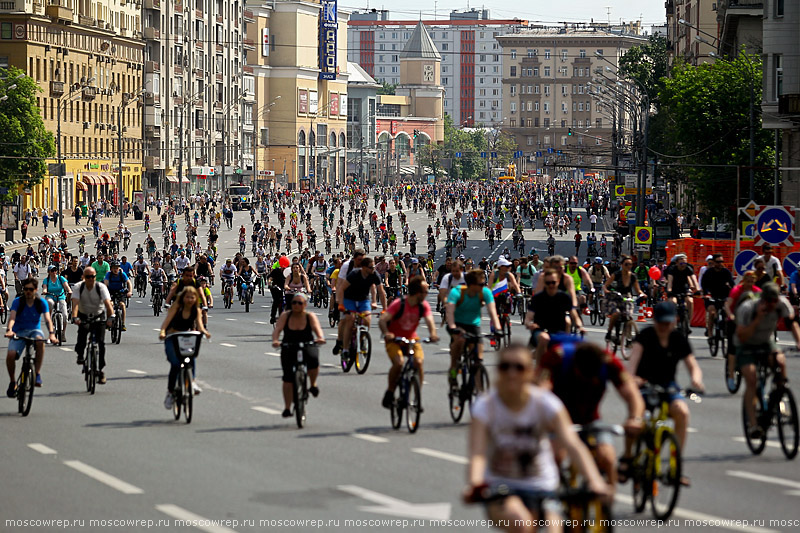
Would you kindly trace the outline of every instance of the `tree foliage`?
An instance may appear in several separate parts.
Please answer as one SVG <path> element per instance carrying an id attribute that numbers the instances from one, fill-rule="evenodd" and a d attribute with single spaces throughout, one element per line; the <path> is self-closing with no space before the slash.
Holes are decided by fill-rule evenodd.
<path id="1" fill-rule="evenodd" d="M 7 69 L 0 69 L 0 97 L 7 96 L 5 100 L 0 102 L 0 186 L 9 188 L 9 194 L 2 200 L 9 200 L 17 195 L 19 187 L 29 187 L 38 183 L 48 174 L 45 159 L 55 155 L 55 143 L 53 133 L 46 130 L 36 100 L 36 92 L 41 91 L 32 78 L 24 76 L 24 72 L 17 68 L 12 67 Z M 17 88 L 10 88 L 15 84 Z"/>
<path id="2" fill-rule="evenodd" d="M 659 93 L 663 90 L 665 80 L 669 72 L 669 62 L 667 54 L 667 41 L 662 35 L 651 35 L 647 43 L 631 47 L 619 60 L 619 77 L 636 80 L 647 91 L 653 105 L 658 106 Z"/>
<path id="3" fill-rule="evenodd" d="M 384 80 L 381 83 L 381 87 L 377 91 L 377 95 L 395 95 L 397 84 L 393 84 L 388 82 Z"/>
<path id="4" fill-rule="evenodd" d="M 439 152 L 443 158 L 452 158 L 451 168 L 449 174 L 451 178 L 463 180 L 474 180 L 483 178 L 487 176 L 487 159 L 481 157 L 482 152 L 497 151 L 498 158 L 491 161 L 490 165 L 496 167 L 508 165 L 513 159 L 513 152 L 518 149 L 513 136 L 499 129 L 467 128 L 459 128 L 454 125 L 452 118 L 446 114 L 444 120 L 445 129 L 444 134 L 445 141 Z M 460 153 L 462 157 L 455 157 L 456 153 Z"/>

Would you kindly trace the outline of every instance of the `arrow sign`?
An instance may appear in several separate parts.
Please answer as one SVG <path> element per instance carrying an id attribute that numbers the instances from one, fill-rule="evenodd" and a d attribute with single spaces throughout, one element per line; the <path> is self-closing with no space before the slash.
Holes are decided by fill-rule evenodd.
<path id="1" fill-rule="evenodd" d="M 780 245 L 789 241 L 789 245 L 793 243 L 794 215 L 782 206 L 767 206 L 756 217 L 755 222 L 757 234 L 759 241 L 755 243 L 758 245 L 764 242 L 776 245 Z"/>
<path id="2" fill-rule="evenodd" d="M 757 252 L 750 250 L 742 250 L 734 259 L 734 268 L 737 274 L 741 276 L 748 270 L 752 269 L 753 263 L 758 256 Z"/>
<path id="3" fill-rule="evenodd" d="M 796 271 L 800 268 L 800 252 L 793 252 L 788 254 L 784 259 L 783 263 L 784 277 L 789 278 Z"/>
<path id="4" fill-rule="evenodd" d="M 401 516 L 407 518 L 416 518 L 432 520 L 448 520 L 451 513 L 451 503 L 415 504 L 401 500 L 360 487 L 352 485 L 341 485 L 336 488 L 341 491 L 355 496 L 376 504 L 375 506 L 368 506 L 358 507 L 362 511 L 388 515 Z"/>

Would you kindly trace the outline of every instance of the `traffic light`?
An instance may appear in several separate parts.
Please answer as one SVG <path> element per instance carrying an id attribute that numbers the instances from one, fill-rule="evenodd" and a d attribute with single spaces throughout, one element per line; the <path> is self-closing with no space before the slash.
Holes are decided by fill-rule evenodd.
<path id="1" fill-rule="evenodd" d="M 419 134 L 419 130 L 415 129 L 413 131 L 414 140 L 415 139 L 417 138 Z"/>
<path id="2" fill-rule="evenodd" d="M 572 129 L 570 128 L 568 128 L 568 136 L 572 136 L 573 134 Z"/>

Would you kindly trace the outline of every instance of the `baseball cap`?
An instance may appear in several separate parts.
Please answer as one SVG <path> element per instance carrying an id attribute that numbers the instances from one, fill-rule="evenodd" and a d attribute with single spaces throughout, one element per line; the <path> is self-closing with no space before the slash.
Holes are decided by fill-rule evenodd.
<path id="1" fill-rule="evenodd" d="M 714 256 L 712 255 L 708 255 L 705 259 L 706 263 L 707 262 L 713 259 Z"/>
<path id="2" fill-rule="evenodd" d="M 412 264 L 418 264 L 419 262 L 420 261 L 416 258 L 412 258 L 411 261 Z"/>
<path id="3" fill-rule="evenodd" d="M 654 322 L 664 323 L 673 322 L 677 317 L 677 308 L 672 302 L 666 301 L 662 301 L 655 306 L 654 311 Z"/>
<path id="4" fill-rule="evenodd" d="M 497 266 L 500 267 L 506 266 L 510 266 L 513 264 L 504 257 L 502 256 L 498 259 L 497 264 Z"/>

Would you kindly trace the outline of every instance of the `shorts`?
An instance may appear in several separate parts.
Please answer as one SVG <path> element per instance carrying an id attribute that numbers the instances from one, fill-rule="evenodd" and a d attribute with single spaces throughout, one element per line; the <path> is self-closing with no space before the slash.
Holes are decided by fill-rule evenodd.
<path id="1" fill-rule="evenodd" d="M 770 355 L 777 352 L 777 346 L 772 343 L 758 345 L 752 346 L 750 345 L 736 346 L 736 368 L 739 369 L 746 365 L 756 365 L 760 362 L 765 362 L 768 355 Z"/>
<path id="2" fill-rule="evenodd" d="M 16 359 L 20 358 L 25 349 L 26 343 L 24 339 L 12 339 L 9 341 L 8 350 L 10 352 L 16 352 Z M 41 329 L 31 329 L 29 330 L 23 330 L 15 333 L 19 336 L 26 337 L 45 340 L 45 335 Z"/>
<path id="3" fill-rule="evenodd" d="M 676 400 L 683 400 L 685 396 L 681 393 L 680 388 L 676 381 L 672 381 L 662 388 L 667 389 L 668 393 L 668 402 L 671 403 Z M 648 404 L 648 396 L 646 393 L 646 389 L 643 389 L 641 393 L 647 407 Z"/>
<path id="4" fill-rule="evenodd" d="M 480 327 L 478 326 L 465 324 L 456 322 L 456 328 L 463 330 L 467 333 L 476 336 L 480 336 L 481 334 Z M 452 344 L 455 336 L 455 334 L 450 332 L 451 340 L 450 344 Z M 482 344 L 482 340 L 479 339 L 478 342 Z"/>
<path id="5" fill-rule="evenodd" d="M 529 343 L 529 346 L 533 349 L 537 348 L 539 338 L 546 330 L 539 328 L 532 331 Z"/>
<path id="6" fill-rule="evenodd" d="M 400 361 L 404 354 L 399 343 L 391 341 L 386 343 L 386 351 L 389 358 L 392 362 Z M 418 366 L 423 364 L 424 359 L 424 355 L 421 344 L 421 343 L 414 345 L 414 358 Z M 418 340 L 420 338 L 416 337 L 414 338 Z"/>
<path id="7" fill-rule="evenodd" d="M 282 347 L 281 352 L 282 381 L 285 383 L 293 383 L 295 367 L 297 360 L 297 352 L 295 348 L 286 347 Z M 314 345 L 303 347 L 303 357 L 307 370 L 319 369 L 319 348 Z"/>
<path id="8" fill-rule="evenodd" d="M 560 516 L 563 511 L 563 504 L 555 493 L 544 491 L 530 491 L 524 490 L 516 492 L 512 487 L 511 493 L 519 498 L 527 509 L 538 514 L 539 519 L 543 520 L 546 513 L 555 513 Z M 499 499 L 494 499 L 484 504 L 487 509 L 493 502 L 502 501 L 502 497 Z M 493 492 L 499 487 L 492 486 Z"/>
<path id="9" fill-rule="evenodd" d="M 371 301 L 368 299 L 356 301 L 345 298 L 343 300 L 343 305 L 345 310 L 351 312 L 371 312 Z"/>

